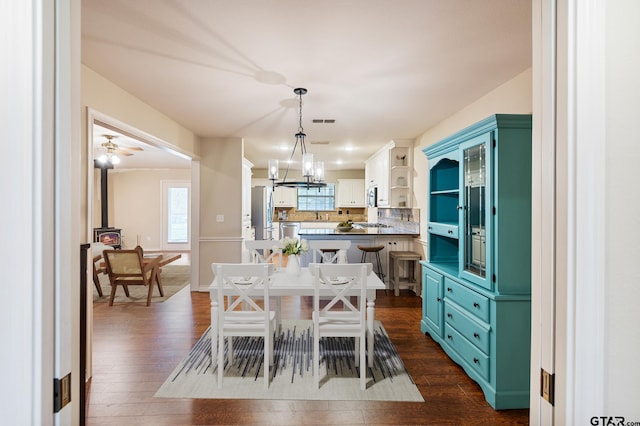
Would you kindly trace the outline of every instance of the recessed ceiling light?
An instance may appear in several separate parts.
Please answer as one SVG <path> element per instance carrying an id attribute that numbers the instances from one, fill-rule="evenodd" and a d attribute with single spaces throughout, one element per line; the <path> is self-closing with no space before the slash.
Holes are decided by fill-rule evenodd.
<path id="1" fill-rule="evenodd" d="M 337 159 L 336 164 L 341 165 L 343 164 L 343 161 L 342 160 L 338 160 Z"/>
<path id="2" fill-rule="evenodd" d="M 346 145 L 348 146 L 345 146 L 345 151 L 353 151 L 354 149 L 354 147 L 350 145 Z"/>

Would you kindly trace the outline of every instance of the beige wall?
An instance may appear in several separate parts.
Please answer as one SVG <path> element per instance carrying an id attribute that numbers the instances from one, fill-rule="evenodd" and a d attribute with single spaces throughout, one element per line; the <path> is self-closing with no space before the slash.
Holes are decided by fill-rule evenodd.
<path id="1" fill-rule="evenodd" d="M 140 245 L 146 250 L 160 250 L 162 246 L 161 237 L 162 207 L 161 182 L 172 180 L 191 181 L 191 169 L 138 169 L 136 170 L 112 170 L 108 171 L 109 207 L 109 225 L 122 229 L 123 248 L 134 248 L 138 243 L 140 237 Z M 94 223 L 100 224 L 100 181 L 99 170 L 96 170 L 97 178 L 94 184 Z"/>
<path id="2" fill-rule="evenodd" d="M 202 139 L 200 154 L 200 201 L 199 284 L 201 289 L 207 288 L 213 277 L 210 263 L 241 262 L 242 236 L 242 181 L 243 141 L 239 138 L 220 139 L 216 138 Z M 224 216 L 224 222 L 218 222 L 216 217 L 220 215 Z"/>
<path id="3" fill-rule="evenodd" d="M 87 139 L 88 135 L 87 114 L 87 107 L 114 119 L 140 130 L 165 142 L 177 151 L 197 158 L 199 147 L 199 137 L 182 126 L 89 68 L 83 65 L 82 69 L 81 90 L 82 162 L 81 180 L 82 184 L 82 222 L 83 236 L 87 226 L 87 218 L 85 213 L 87 209 L 87 172 L 88 162 Z M 88 242 L 92 239 L 91 235 L 84 236 Z"/>
<path id="4" fill-rule="evenodd" d="M 434 126 L 416 139 L 414 149 L 414 163 L 415 175 L 413 184 L 416 207 L 420 209 L 420 223 L 425 224 L 427 220 L 427 206 L 428 162 L 422 150 L 448 136 L 493 114 L 530 114 L 532 110 L 532 70 L 528 69 L 511 80 L 498 87 L 473 103 Z M 425 227 L 421 226 L 420 244 L 414 244 L 414 249 L 425 255 L 426 241 Z"/>

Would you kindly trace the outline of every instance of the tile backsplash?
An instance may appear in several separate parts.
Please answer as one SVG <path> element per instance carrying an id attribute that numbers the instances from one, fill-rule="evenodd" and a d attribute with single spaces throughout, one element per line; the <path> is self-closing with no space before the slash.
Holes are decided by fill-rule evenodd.
<path id="1" fill-rule="evenodd" d="M 352 208 L 348 209 L 344 208 L 337 209 L 334 211 L 319 211 L 316 216 L 316 211 L 299 211 L 294 208 L 281 208 L 275 207 L 274 221 L 282 220 L 293 221 L 333 221 L 338 222 L 350 220 L 354 222 L 362 222 L 367 220 L 366 209 L 364 208 Z M 285 214 L 286 219 L 280 219 L 278 213 L 281 212 Z"/>
<path id="2" fill-rule="evenodd" d="M 395 208 L 378 208 L 378 223 L 387 225 L 413 233 L 420 233 L 420 220 L 419 209 Z"/>

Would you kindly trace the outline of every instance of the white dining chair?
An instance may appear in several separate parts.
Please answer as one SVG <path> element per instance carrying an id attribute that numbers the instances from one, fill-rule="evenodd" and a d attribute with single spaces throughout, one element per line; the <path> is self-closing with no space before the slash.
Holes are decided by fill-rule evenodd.
<path id="1" fill-rule="evenodd" d="M 367 363 L 365 359 L 366 353 L 366 289 L 367 275 L 370 270 L 371 264 L 344 264 L 316 263 L 309 266 L 313 275 L 314 289 L 314 305 L 312 314 L 314 331 L 313 375 L 315 389 L 319 388 L 320 342 L 323 337 L 351 337 L 355 338 L 354 353 L 355 365 L 359 367 L 360 377 L 360 390 L 366 390 L 366 377 Z M 320 307 L 320 295 L 323 291 L 332 294 L 329 302 Z M 360 289 L 355 305 L 347 294 L 354 288 Z M 325 366 L 329 362 L 325 360 Z"/>
<path id="2" fill-rule="evenodd" d="M 212 265 L 216 273 L 218 313 L 217 318 L 217 332 L 218 340 L 216 357 L 218 366 L 218 388 L 222 388 L 225 362 L 224 349 L 225 338 L 227 338 L 227 360 L 231 365 L 234 359 L 233 344 L 233 336 L 260 336 L 264 338 L 264 387 L 269 388 L 270 367 L 273 363 L 273 338 L 275 327 L 275 312 L 270 310 L 269 297 L 269 275 L 274 268 L 268 264 L 248 264 L 216 264 Z M 261 304 L 257 303 L 257 299 L 261 300 Z"/>
<path id="3" fill-rule="evenodd" d="M 282 251 L 283 249 L 279 240 L 245 240 L 245 246 L 250 253 L 250 263 L 274 263 L 277 267 L 281 266 L 282 258 Z"/>
<path id="4" fill-rule="evenodd" d="M 309 240 L 309 248 L 312 252 L 312 263 L 346 263 L 346 251 L 351 247 L 351 240 Z"/>

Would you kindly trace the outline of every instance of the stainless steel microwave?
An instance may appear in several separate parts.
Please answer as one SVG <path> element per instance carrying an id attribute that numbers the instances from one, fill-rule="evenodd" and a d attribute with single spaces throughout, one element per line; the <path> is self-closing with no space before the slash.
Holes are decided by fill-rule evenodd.
<path id="1" fill-rule="evenodd" d="M 377 187 L 373 186 L 368 189 L 367 198 L 367 203 L 368 207 L 377 207 Z"/>

